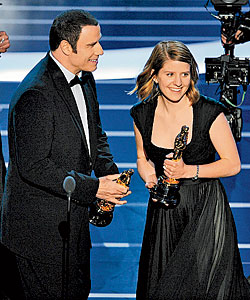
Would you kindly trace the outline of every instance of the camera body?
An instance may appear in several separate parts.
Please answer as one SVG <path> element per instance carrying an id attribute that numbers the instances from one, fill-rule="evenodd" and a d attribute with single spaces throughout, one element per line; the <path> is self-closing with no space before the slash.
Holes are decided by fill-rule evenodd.
<path id="1" fill-rule="evenodd" d="M 221 33 L 227 38 L 227 42 L 224 46 L 226 54 L 216 58 L 205 58 L 206 72 L 205 77 L 207 83 L 221 83 L 231 86 L 245 86 L 249 84 L 250 77 L 249 72 L 250 72 L 249 59 L 234 57 L 233 52 L 235 44 L 250 41 L 250 12 L 243 14 L 241 12 L 241 6 L 250 2 L 247 0 L 210 0 L 218 12 L 218 18 L 221 23 Z M 241 31 L 241 35 L 239 39 L 235 39 L 235 33 L 240 30 Z"/>
<path id="2" fill-rule="evenodd" d="M 215 7 L 215 5 L 222 6 L 240 6 L 244 5 L 248 3 L 248 0 L 211 0 L 212 3 Z"/>
<path id="3" fill-rule="evenodd" d="M 205 79 L 207 83 L 217 83 L 222 81 L 227 84 L 231 86 L 235 86 L 248 85 L 250 80 L 250 70 L 249 59 L 247 58 L 231 57 L 227 55 L 222 55 L 221 57 L 215 58 L 205 58 L 206 70 Z"/>
<path id="4" fill-rule="evenodd" d="M 250 62 L 248 58 L 243 58 L 235 57 L 233 54 L 235 44 L 243 43 L 250 40 L 250 12 L 243 14 L 241 11 L 241 6 L 250 2 L 247 0 L 211 0 L 211 2 L 214 6 L 215 10 L 219 12 L 217 16 L 211 15 L 220 20 L 221 24 L 221 33 L 227 41 L 223 46 L 225 50 L 225 54 L 215 58 L 205 58 L 205 67 L 206 65 L 205 79 L 207 83 L 220 83 L 220 101 L 226 106 L 227 110 L 226 115 L 233 134 L 236 141 L 240 141 L 241 137 L 242 121 L 242 114 L 241 109 L 237 106 L 238 87 L 242 86 L 245 93 L 250 80 Z"/>
<path id="5" fill-rule="evenodd" d="M 211 2 L 214 6 L 214 8 L 218 11 L 222 11 L 224 12 L 228 10 L 236 11 L 241 9 L 241 6 L 246 5 L 248 2 L 248 0 L 215 0 L 211 0 Z"/>

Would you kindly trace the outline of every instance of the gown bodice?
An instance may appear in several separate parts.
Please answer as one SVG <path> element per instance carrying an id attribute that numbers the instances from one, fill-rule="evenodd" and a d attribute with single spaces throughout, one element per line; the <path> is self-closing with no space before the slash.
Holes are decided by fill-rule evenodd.
<path id="1" fill-rule="evenodd" d="M 183 153 L 183 161 L 187 164 L 206 164 L 214 161 L 216 152 L 209 135 L 209 131 L 212 124 L 219 114 L 224 111 L 224 106 L 215 100 L 204 96 L 201 96 L 198 102 L 193 105 L 193 115 L 192 138 Z M 159 147 L 153 144 L 151 140 L 155 112 L 157 105 L 157 98 L 150 99 L 152 100 L 143 101 L 135 105 L 131 110 L 131 114 L 137 127 L 142 135 L 144 149 L 147 157 L 155 164 L 156 173 L 157 177 L 163 174 L 163 162 L 166 155 L 173 151 L 173 149 L 167 149 Z"/>

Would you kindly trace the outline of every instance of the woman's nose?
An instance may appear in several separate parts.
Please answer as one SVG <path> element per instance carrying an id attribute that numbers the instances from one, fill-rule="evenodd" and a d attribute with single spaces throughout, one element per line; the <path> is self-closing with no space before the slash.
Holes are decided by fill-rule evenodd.
<path id="1" fill-rule="evenodd" d="M 182 80 L 180 76 L 176 75 L 174 79 L 174 84 L 177 86 L 182 86 Z"/>

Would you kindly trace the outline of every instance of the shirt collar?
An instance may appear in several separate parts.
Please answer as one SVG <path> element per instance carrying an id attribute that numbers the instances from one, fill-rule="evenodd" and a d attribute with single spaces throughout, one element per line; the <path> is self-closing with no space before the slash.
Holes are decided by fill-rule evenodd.
<path id="1" fill-rule="evenodd" d="M 53 55 L 51 51 L 50 50 L 49 54 L 51 57 L 55 62 L 61 70 L 63 73 L 68 83 L 75 77 L 75 74 L 74 74 L 65 68 Z M 81 77 L 82 76 L 82 72 L 80 72 Z"/>

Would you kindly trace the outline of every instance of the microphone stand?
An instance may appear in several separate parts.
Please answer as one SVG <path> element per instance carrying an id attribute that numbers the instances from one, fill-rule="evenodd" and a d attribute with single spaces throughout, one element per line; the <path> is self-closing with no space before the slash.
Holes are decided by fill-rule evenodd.
<path id="1" fill-rule="evenodd" d="M 67 217 L 66 221 L 64 221 L 60 222 L 59 226 L 58 226 L 60 234 L 62 238 L 63 243 L 62 258 L 62 300 L 68 300 L 68 294 L 69 274 L 69 252 L 70 232 L 70 221 L 71 201 L 71 195 L 72 194 L 68 193 L 67 213 Z"/>
<path id="2" fill-rule="evenodd" d="M 70 234 L 70 226 L 71 204 L 71 195 L 75 188 L 75 180 L 73 177 L 69 176 L 64 179 L 63 187 L 67 193 L 67 212 L 66 221 L 61 221 L 58 227 L 63 242 L 62 259 L 62 300 L 68 300 L 68 296 L 69 274 L 69 256 Z"/>
<path id="3" fill-rule="evenodd" d="M 67 231 L 66 248 L 66 256 L 65 273 L 65 279 L 66 277 L 65 284 L 65 300 L 68 300 L 68 294 L 69 276 L 69 252 L 70 234 L 70 221 L 71 203 L 71 193 L 68 193 L 68 197 L 67 212 Z"/>

